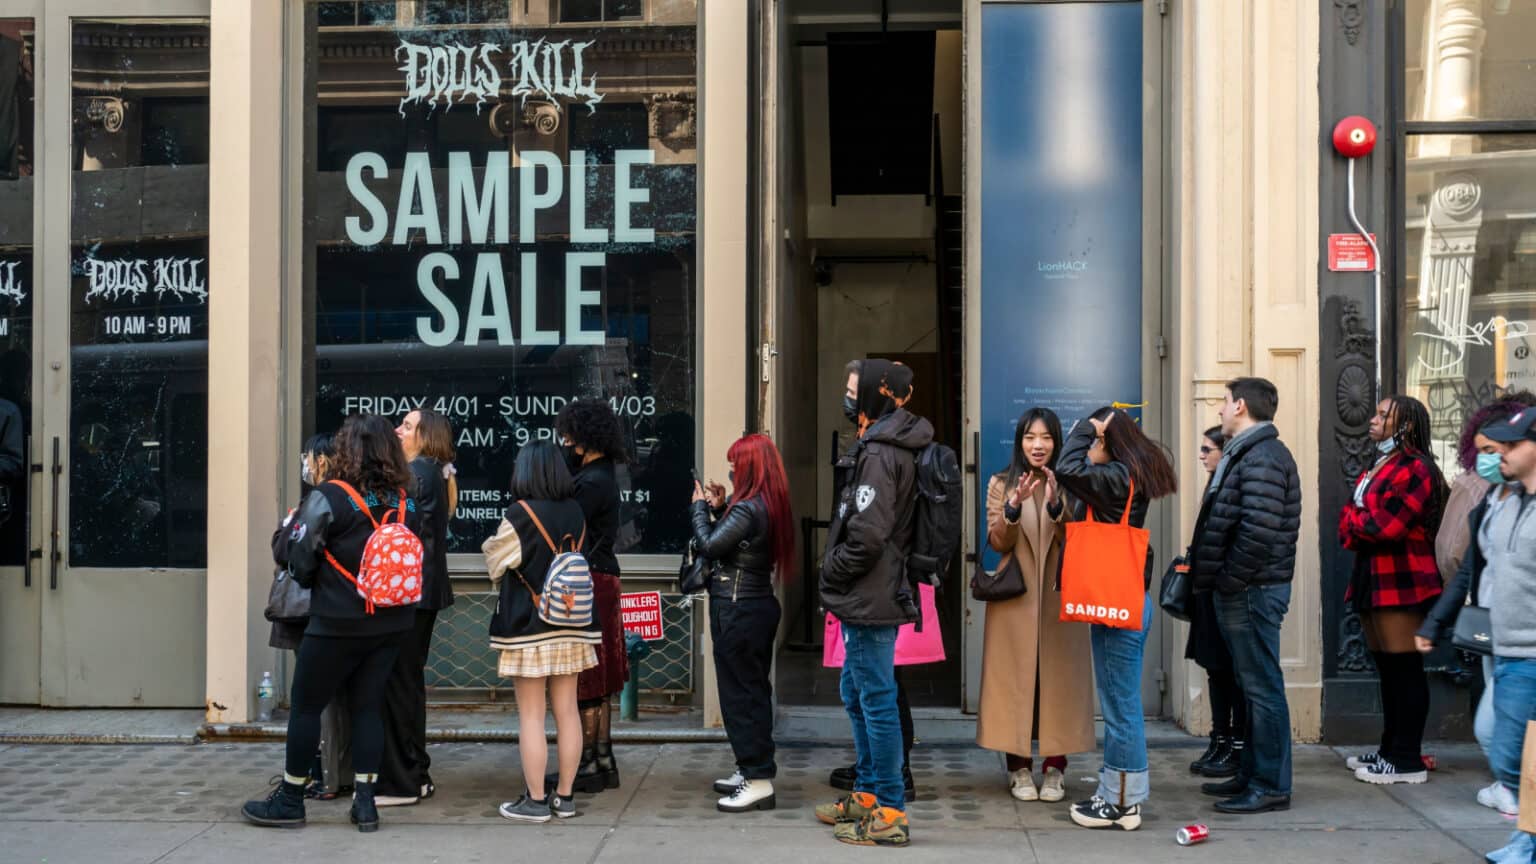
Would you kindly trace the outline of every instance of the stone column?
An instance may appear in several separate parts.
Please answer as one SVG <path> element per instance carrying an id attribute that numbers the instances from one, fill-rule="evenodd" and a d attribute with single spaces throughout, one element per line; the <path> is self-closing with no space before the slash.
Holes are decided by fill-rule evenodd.
<path id="1" fill-rule="evenodd" d="M 1407 335 L 1411 348 L 1407 375 L 1410 391 L 1438 382 L 1452 382 L 1465 380 L 1467 346 L 1461 342 L 1468 332 L 1478 232 L 1482 223 L 1481 188 L 1476 176 L 1462 171 L 1437 177 L 1423 233 L 1420 261 L 1417 310 Z"/>
<path id="2" fill-rule="evenodd" d="M 209 365 L 209 464 L 216 467 L 209 475 L 207 623 L 207 719 L 211 722 L 241 722 L 254 717 L 254 691 L 262 672 L 271 669 L 274 652 L 267 645 L 268 631 L 262 614 L 271 573 L 269 539 L 278 511 L 279 456 L 283 430 L 281 407 L 282 237 L 282 167 L 283 3 L 211 0 L 210 174 L 215 179 L 209 214 L 209 281 L 218 294 L 210 306 Z"/>

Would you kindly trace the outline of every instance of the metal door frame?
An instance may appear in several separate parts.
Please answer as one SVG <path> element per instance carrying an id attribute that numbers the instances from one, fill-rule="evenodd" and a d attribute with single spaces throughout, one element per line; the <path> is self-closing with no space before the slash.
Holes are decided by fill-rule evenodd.
<path id="1" fill-rule="evenodd" d="M 136 598 L 141 604 L 113 602 L 114 596 L 81 598 L 80 610 L 97 609 L 106 620 L 123 615 L 164 624 L 152 593 L 133 594 L 134 577 L 154 579 L 169 590 L 192 592 L 201 611 L 206 591 L 204 569 L 164 568 L 71 568 L 67 557 L 70 417 L 71 406 L 70 269 L 72 194 L 72 21 L 77 18 L 130 19 L 211 18 L 209 0 L 0 0 L 0 17 L 31 17 L 37 27 L 33 267 L 33 479 L 28 511 L 31 517 L 30 550 L 43 552 L 33 571 L 32 588 L 37 591 L 39 665 L 37 702 L 48 706 L 117 705 L 201 705 L 203 683 L 205 617 L 199 613 L 188 642 L 192 650 L 182 658 L 142 656 L 135 645 L 120 645 L 125 660 L 145 668 L 152 665 L 169 676 L 186 670 L 186 687 L 175 686 L 172 696 L 139 693 L 126 697 L 99 689 L 85 657 L 70 657 L 70 627 L 91 633 L 91 622 L 69 614 L 67 585 L 96 580 L 96 589 L 117 590 L 115 599 Z"/>

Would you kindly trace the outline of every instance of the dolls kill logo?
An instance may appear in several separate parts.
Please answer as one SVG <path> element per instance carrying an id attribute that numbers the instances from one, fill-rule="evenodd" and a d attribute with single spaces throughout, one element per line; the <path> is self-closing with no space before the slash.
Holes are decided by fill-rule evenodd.
<path id="1" fill-rule="evenodd" d="M 14 304 L 20 305 L 26 298 L 25 286 L 20 277 L 19 273 L 20 261 L 0 261 L 0 300 L 9 300 Z"/>
<path id="2" fill-rule="evenodd" d="M 83 299 L 88 303 L 94 300 L 113 301 L 124 299 L 135 301 L 144 294 L 152 291 L 158 300 L 164 300 L 169 293 L 178 301 L 194 300 L 205 304 L 208 298 L 204 258 L 108 259 L 86 258 L 79 265 L 87 279 L 87 290 Z"/>
<path id="3" fill-rule="evenodd" d="M 406 96 L 400 100 L 399 111 L 403 117 L 407 104 L 426 104 L 430 111 L 442 102 L 445 110 L 473 99 L 477 114 L 482 106 L 499 98 L 504 80 L 511 83 L 510 95 L 526 100 L 530 95 L 556 102 L 557 97 L 586 106 L 590 114 L 604 97 L 597 90 L 597 75 L 584 78 L 584 52 L 595 42 L 550 41 L 542 39 L 512 43 L 506 51 L 497 43 L 424 45 L 401 41 L 395 53 L 405 77 Z M 507 78 L 503 77 L 495 55 L 507 54 Z"/>

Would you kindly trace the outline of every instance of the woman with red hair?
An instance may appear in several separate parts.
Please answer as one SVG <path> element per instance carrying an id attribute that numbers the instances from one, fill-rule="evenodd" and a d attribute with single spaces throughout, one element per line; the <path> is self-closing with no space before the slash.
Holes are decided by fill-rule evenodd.
<path id="1" fill-rule="evenodd" d="M 776 776 L 771 673 L 774 640 L 782 612 L 773 588 L 776 568 L 781 579 L 790 575 L 795 548 L 794 528 L 786 474 L 779 451 L 768 436 L 753 433 L 736 441 L 727 452 L 734 494 L 727 499 L 725 487 L 712 481 L 705 486 L 696 483 L 692 503 L 693 546 L 696 554 L 714 563 L 709 586 L 710 627 L 721 711 L 738 770 L 729 778 L 715 782 L 715 791 L 725 796 L 716 805 L 722 813 L 773 809 L 776 805 L 772 780 Z"/>

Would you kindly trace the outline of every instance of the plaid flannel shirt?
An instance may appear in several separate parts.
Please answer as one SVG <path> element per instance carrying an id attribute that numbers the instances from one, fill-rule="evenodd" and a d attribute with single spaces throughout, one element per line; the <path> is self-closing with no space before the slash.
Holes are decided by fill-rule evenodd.
<path id="1" fill-rule="evenodd" d="M 1411 606 L 1426 602 L 1442 593 L 1443 587 L 1437 564 L 1429 522 L 1436 495 L 1432 474 L 1422 461 L 1399 452 L 1388 459 L 1377 471 L 1366 491 L 1362 506 L 1347 504 L 1340 513 L 1338 530 L 1341 546 L 1367 559 L 1372 579 L 1371 607 Z"/>

